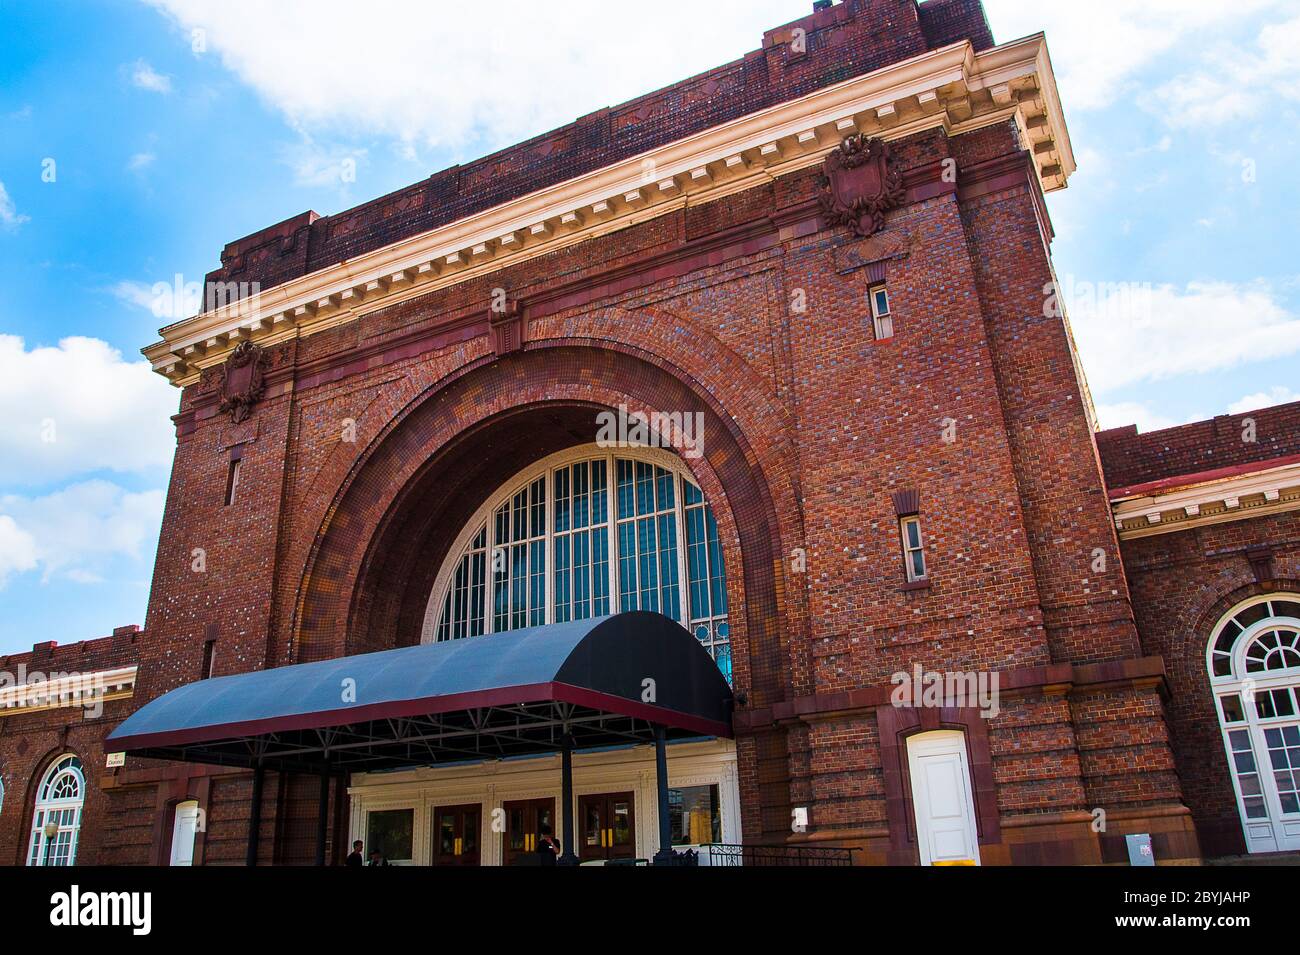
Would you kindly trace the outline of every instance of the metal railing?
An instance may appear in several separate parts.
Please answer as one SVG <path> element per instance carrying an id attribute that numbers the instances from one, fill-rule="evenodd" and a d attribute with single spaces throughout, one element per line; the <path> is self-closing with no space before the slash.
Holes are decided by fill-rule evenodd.
<path id="1" fill-rule="evenodd" d="M 699 865 L 707 866 L 851 866 L 854 848 L 792 845 L 720 844 L 701 845 Z"/>

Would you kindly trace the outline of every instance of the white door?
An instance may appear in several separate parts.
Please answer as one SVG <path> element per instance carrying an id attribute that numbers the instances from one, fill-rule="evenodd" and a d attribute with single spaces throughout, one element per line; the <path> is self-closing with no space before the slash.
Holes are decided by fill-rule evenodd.
<path id="1" fill-rule="evenodd" d="M 199 807 L 197 800 L 178 803 L 175 809 L 175 816 L 172 837 L 170 866 L 192 866 L 194 847 L 198 823 Z"/>
<path id="2" fill-rule="evenodd" d="M 933 731 L 909 737 L 907 743 L 914 811 L 922 865 L 947 864 L 979 864 L 978 842 L 964 734 L 958 731 Z"/>

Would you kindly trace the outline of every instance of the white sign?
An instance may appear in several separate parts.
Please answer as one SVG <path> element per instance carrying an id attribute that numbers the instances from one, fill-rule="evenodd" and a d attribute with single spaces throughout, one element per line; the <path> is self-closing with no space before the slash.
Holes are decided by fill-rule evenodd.
<path id="1" fill-rule="evenodd" d="M 108 753 L 106 759 L 106 767 L 109 768 L 123 767 L 125 762 L 125 752 L 117 752 L 115 753 Z"/>

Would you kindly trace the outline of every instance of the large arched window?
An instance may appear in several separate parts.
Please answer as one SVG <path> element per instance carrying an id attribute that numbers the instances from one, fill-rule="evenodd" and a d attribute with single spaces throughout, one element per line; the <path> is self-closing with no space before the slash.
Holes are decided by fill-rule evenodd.
<path id="1" fill-rule="evenodd" d="M 1234 607 L 1215 627 L 1207 648 L 1207 664 L 1249 852 L 1300 849 L 1300 593 L 1254 597 Z"/>
<path id="2" fill-rule="evenodd" d="M 657 611 L 680 621 L 701 641 L 730 680 L 731 670 L 726 583 L 716 521 L 704 496 L 675 455 L 653 448 L 607 450 L 591 445 L 553 455 L 522 472 L 491 495 L 461 532 L 437 578 L 425 616 L 423 641 L 447 640 L 639 609 Z"/>
<path id="3" fill-rule="evenodd" d="M 85 795 L 85 779 L 81 760 L 73 754 L 67 754 L 55 760 L 46 772 L 38 789 L 33 819 L 28 865 L 37 866 L 69 866 L 75 863 L 82 809 Z"/>

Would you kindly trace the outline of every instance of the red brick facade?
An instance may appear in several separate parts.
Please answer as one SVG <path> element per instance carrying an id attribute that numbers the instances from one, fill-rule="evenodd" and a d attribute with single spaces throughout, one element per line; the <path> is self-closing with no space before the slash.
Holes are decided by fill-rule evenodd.
<path id="1" fill-rule="evenodd" d="M 1167 717 L 1186 803 L 1193 812 L 1203 851 L 1212 856 L 1245 852 L 1241 823 L 1207 672 L 1206 651 L 1214 626 L 1237 604 L 1252 596 L 1300 591 L 1300 518 L 1293 509 L 1124 541 L 1122 551 L 1145 653 L 1165 659 L 1170 692 Z M 1193 485 L 1257 473 L 1300 458 L 1300 402 L 1138 435 L 1133 427 L 1100 432 L 1096 438 L 1113 496 Z"/>
<path id="2" fill-rule="evenodd" d="M 0 780 L 5 790 L 0 820 L 0 865 L 24 865 L 30 840 L 36 790 L 52 760 L 68 752 L 77 755 L 88 770 L 103 765 L 103 738 L 136 707 L 131 698 L 104 701 L 101 712 L 62 708 L 27 711 L 15 710 L 0 717 Z M 0 657 L 0 672 L 45 680 L 57 674 L 87 673 L 137 665 L 143 636 L 137 626 L 118 628 L 111 636 L 60 647 L 51 643 L 39 644 L 31 652 Z M 90 785 L 83 810 L 86 831 L 98 833 L 79 855 L 79 860 L 88 864 L 106 861 L 111 853 L 111 811 L 108 796 L 98 786 Z"/>
<path id="3" fill-rule="evenodd" d="M 417 643 L 432 580 L 465 520 L 504 479 L 547 454 L 595 439 L 595 411 L 619 406 L 704 413 L 705 456 L 686 462 L 717 513 L 730 591 L 742 821 L 746 840 L 859 846 L 859 862 L 913 864 L 919 859 L 907 781 L 906 737 L 931 728 L 965 732 L 984 864 L 1123 862 L 1125 832 L 1150 832 L 1160 861 L 1200 858 L 1189 807 L 1207 835 L 1233 811 L 1216 724 L 1206 730 L 1201 637 L 1214 609 L 1252 585 L 1249 564 L 1230 553 L 1257 537 L 1295 540 L 1294 518 L 1221 524 L 1196 543 L 1149 537 L 1120 549 L 1100 464 L 1132 484 L 1186 464 L 1105 432 L 1099 459 L 1065 324 L 1044 314 L 1051 236 L 1039 183 L 1011 119 L 952 136 L 934 128 L 890 143 L 907 196 L 869 239 L 827 225 L 817 202 L 821 167 L 809 167 L 461 282 L 271 348 L 264 395 L 245 422 L 221 412 L 219 369 L 182 391 L 176 453 L 144 634 L 111 642 L 141 668 L 132 708 L 201 676 L 208 643 L 214 676 Z M 974 0 L 848 0 L 803 20 L 812 52 L 793 55 L 780 27 L 746 58 L 333 217 L 302 216 L 227 246 L 214 281 L 259 281 L 265 289 L 543 186 L 841 80 L 963 40 L 985 50 L 993 41 Z M 243 861 L 251 786 L 248 774 L 136 760 L 107 771 L 99 743 L 125 702 L 92 727 L 42 715 L 0 718 L 0 756 L 9 790 L 0 822 L 0 861 L 17 862 L 30 816 L 19 793 L 56 751 L 73 748 L 93 770 L 79 861 L 133 864 L 165 861 L 169 806 L 196 797 L 208 813 L 195 860 L 211 864 Z M 310 862 L 315 838 L 316 780 L 270 776 L 263 798 L 261 861 Z M 1001 711 L 988 721 L 968 708 L 893 707 L 891 675 L 914 667 L 999 674 Z M 899 549 L 896 496 L 914 496 L 926 539 L 928 583 L 908 585 Z M 869 284 L 888 286 L 896 334 L 876 341 L 865 302 Z M 506 289 L 521 333 L 507 342 L 487 311 L 493 288 Z M 342 788 L 332 798 L 331 859 L 344 843 Z M 235 504 L 223 500 L 233 458 L 242 468 Z M 1300 576 L 1294 550 L 1279 556 L 1278 575 Z M 791 834 L 792 808 L 808 808 L 808 832 Z M 1190 584 L 1183 559 L 1207 573 Z"/>

